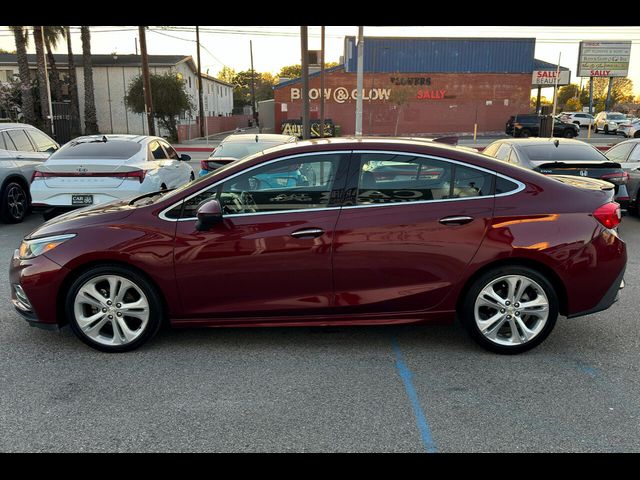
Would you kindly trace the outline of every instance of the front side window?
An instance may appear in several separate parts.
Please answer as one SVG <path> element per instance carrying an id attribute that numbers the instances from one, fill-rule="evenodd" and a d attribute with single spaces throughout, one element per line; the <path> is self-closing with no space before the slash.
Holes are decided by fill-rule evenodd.
<path id="1" fill-rule="evenodd" d="M 162 144 L 166 152 L 169 159 L 179 160 L 181 158 L 180 157 L 173 147 L 168 144 L 163 142 Z"/>
<path id="2" fill-rule="evenodd" d="M 17 151 L 28 151 L 32 152 L 35 151 L 33 146 L 27 136 L 24 130 L 17 129 L 15 130 L 9 130 L 6 132 L 9 136 L 13 142 L 15 146 Z"/>
<path id="3" fill-rule="evenodd" d="M 249 171 L 224 182 L 221 189 L 220 200 L 224 212 L 230 214 L 264 213 L 294 210 L 327 208 L 331 202 L 331 195 L 337 187 L 335 183 L 340 162 L 347 156 L 340 153 L 333 154 L 300 156 L 276 162 Z"/>
<path id="4" fill-rule="evenodd" d="M 421 157 L 406 155 L 384 154 L 362 154 L 360 162 L 360 174 L 357 201 L 357 205 L 367 205 L 438 200 L 491 195 L 493 175 L 476 169 L 444 161 Z"/>

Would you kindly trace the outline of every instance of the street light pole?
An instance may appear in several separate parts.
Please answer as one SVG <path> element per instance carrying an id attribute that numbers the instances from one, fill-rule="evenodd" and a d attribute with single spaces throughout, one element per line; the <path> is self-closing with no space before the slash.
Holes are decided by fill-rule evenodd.
<path id="1" fill-rule="evenodd" d="M 139 26 L 140 45 L 142 61 L 143 87 L 145 102 L 145 110 L 147 114 L 148 130 L 150 136 L 155 136 L 155 128 L 153 116 L 153 107 L 148 59 L 147 52 L 145 29 L 147 27 Z"/>
<path id="2" fill-rule="evenodd" d="M 310 138 L 310 126 L 309 91 L 308 58 L 308 35 L 307 26 L 301 26 L 301 50 L 302 56 L 301 60 L 303 85 L 302 90 L 302 104 L 303 108 L 302 115 L 302 138 L 306 140 Z"/>
<path id="3" fill-rule="evenodd" d="M 359 26 L 357 52 L 357 87 L 356 108 L 355 131 L 355 136 L 362 136 L 362 125 L 363 103 L 362 95 L 363 87 L 363 57 L 364 49 L 363 26 Z"/>

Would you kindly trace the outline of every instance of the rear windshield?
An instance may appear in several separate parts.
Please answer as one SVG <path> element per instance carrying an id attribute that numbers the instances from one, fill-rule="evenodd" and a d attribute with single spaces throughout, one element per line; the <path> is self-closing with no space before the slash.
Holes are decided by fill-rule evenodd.
<path id="1" fill-rule="evenodd" d="M 109 140 L 106 142 L 78 143 L 70 142 L 65 145 L 50 157 L 50 159 L 62 160 L 67 159 L 75 159 L 79 158 L 86 159 L 128 159 L 140 151 L 143 145 L 129 141 Z"/>
<path id="2" fill-rule="evenodd" d="M 613 114 L 609 114 L 606 119 L 618 121 L 621 120 L 627 120 L 627 117 L 623 115 L 619 114 L 615 115 Z"/>
<path id="3" fill-rule="evenodd" d="M 557 147 L 552 143 L 547 144 L 522 146 L 521 151 L 532 161 L 601 161 L 609 161 L 606 157 L 596 149 L 588 145 L 581 145 L 575 144 L 571 145 L 561 144 Z"/>
<path id="4" fill-rule="evenodd" d="M 252 154 L 259 152 L 268 148 L 280 144 L 278 143 L 263 143 L 259 142 L 245 143 L 236 143 L 230 142 L 220 144 L 212 154 L 211 158 L 224 157 L 231 157 L 239 159 Z"/>

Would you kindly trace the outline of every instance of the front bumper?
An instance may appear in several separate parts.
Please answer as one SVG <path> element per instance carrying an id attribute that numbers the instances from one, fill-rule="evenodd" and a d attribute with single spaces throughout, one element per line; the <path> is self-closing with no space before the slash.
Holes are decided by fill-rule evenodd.
<path id="1" fill-rule="evenodd" d="M 11 290 L 11 300 L 17 312 L 32 325 L 53 328 L 57 328 L 58 324 L 57 311 L 57 295 L 65 278 L 69 271 L 51 260 L 44 255 L 40 255 L 32 259 L 24 260 L 19 259 L 18 250 L 15 250 L 10 266 L 9 275 Z"/>

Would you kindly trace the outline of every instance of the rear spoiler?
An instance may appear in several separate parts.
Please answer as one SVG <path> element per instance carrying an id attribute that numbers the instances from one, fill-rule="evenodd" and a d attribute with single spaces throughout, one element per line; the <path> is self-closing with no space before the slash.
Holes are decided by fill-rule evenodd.
<path id="1" fill-rule="evenodd" d="M 583 169 L 588 168 L 621 168 L 621 165 L 618 163 L 610 161 L 598 162 L 578 162 L 580 161 L 572 162 L 559 161 L 553 162 L 543 162 L 539 163 L 533 160 L 533 162 L 537 168 L 579 168 Z"/>

